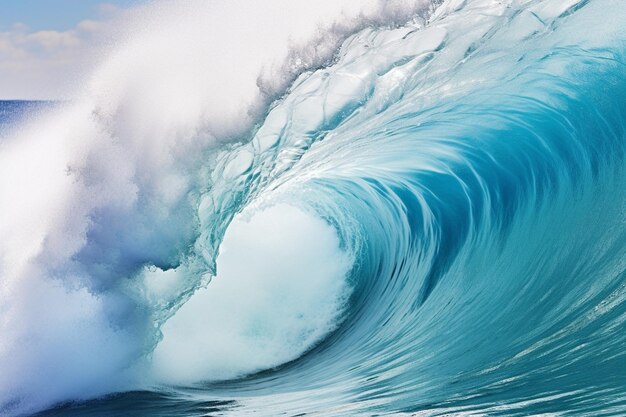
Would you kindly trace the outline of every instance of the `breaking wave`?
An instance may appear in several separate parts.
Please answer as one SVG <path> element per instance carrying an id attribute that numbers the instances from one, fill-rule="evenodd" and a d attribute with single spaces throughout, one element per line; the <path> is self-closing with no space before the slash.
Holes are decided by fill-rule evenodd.
<path id="1" fill-rule="evenodd" d="M 293 415 L 463 414 L 468 415 L 620 415 L 626 413 L 626 203 L 624 161 L 626 146 L 626 4 L 619 0 L 483 0 L 432 2 L 274 2 L 162 2 L 142 9 L 126 23 L 123 38 L 77 98 L 3 129 L 0 151 L 0 415 L 19 415 L 114 393 L 126 394 L 50 410 L 43 415 L 100 415 L 133 408 L 137 415 Z"/>

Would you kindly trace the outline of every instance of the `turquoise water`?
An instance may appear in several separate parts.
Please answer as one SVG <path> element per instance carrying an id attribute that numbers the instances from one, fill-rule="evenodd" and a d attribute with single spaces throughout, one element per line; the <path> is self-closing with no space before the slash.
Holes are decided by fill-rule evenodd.
<path id="1" fill-rule="evenodd" d="M 184 166 L 202 173 L 197 180 L 151 183 L 151 176 L 136 168 L 137 208 L 129 211 L 117 200 L 92 209 L 85 239 L 71 251 L 71 262 L 55 262 L 62 250 L 46 252 L 36 260 L 55 277 L 79 294 L 83 287 L 99 301 L 90 330 L 70 337 L 88 371 L 44 369 L 48 377 L 62 380 L 62 388 L 35 410 L 24 404 L 40 400 L 40 391 L 23 388 L 31 379 L 0 386 L 0 414 L 15 415 L 61 404 L 41 416 L 300 415 L 495 415 L 626 415 L 626 203 L 624 161 L 626 144 L 626 3 L 615 0 L 578 1 L 446 2 L 425 23 L 365 28 L 346 37 L 330 64 L 301 73 L 285 93 L 269 107 L 247 137 L 204 148 L 200 164 Z M 95 367 L 91 355 L 81 356 L 83 340 L 100 340 L 102 321 L 115 330 L 100 342 L 111 356 Z M 37 337 L 33 356 L 45 362 L 47 343 L 57 350 L 56 337 Z M 73 383 L 93 384 L 93 379 L 124 382 L 84 391 Z M 169 183 L 186 190 L 184 198 L 158 192 Z M 103 148 L 112 165 L 118 154 Z M 21 375 L 27 365 L 19 365 L 10 375 Z M 111 193 L 105 185 L 96 192 Z"/>

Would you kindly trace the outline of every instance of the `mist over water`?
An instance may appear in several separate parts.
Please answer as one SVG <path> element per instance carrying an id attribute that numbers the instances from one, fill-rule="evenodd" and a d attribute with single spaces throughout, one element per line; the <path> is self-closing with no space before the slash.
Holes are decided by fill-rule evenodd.
<path id="1" fill-rule="evenodd" d="M 158 345 L 153 356 L 156 373 L 167 382 L 186 383 L 205 380 L 209 374 L 212 379 L 232 379 L 277 366 L 297 358 L 337 327 L 349 296 L 350 288 L 346 280 L 352 261 L 349 254 L 340 249 L 336 232 L 324 221 L 290 206 L 278 205 L 253 214 L 249 219 L 236 218 L 229 227 L 222 243 L 217 261 L 219 274 L 208 287 L 199 290 L 163 325 L 163 339 Z"/>
<path id="2" fill-rule="evenodd" d="M 331 1 L 310 3 L 278 0 L 266 2 L 154 2 L 120 22 L 119 40 L 73 101 L 0 123 L 0 415 L 17 416 L 49 409 L 43 415 L 329 415 L 621 415 L 626 413 L 626 334 L 626 210 L 624 155 L 626 148 L 626 3 L 618 0 Z M 118 395 L 76 404 L 114 393 Z"/>

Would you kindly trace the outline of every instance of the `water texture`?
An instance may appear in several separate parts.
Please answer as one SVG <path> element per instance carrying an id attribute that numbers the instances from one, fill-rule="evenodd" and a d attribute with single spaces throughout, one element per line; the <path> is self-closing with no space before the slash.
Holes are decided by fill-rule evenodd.
<path id="1" fill-rule="evenodd" d="M 396 415 L 433 416 L 626 415 L 626 24 L 626 3 L 619 0 L 470 0 L 437 2 L 389 2 L 355 6 L 328 26 L 311 25 L 299 44 L 281 43 L 273 64 L 256 65 L 257 43 L 275 42 L 275 36 L 260 35 L 233 55 L 233 65 L 212 62 L 232 40 L 210 36 L 211 57 L 180 49 L 180 41 L 204 35 L 203 13 L 165 2 L 143 30 L 121 46 L 94 77 L 83 98 L 32 114 L 26 122 L 0 123 L 0 415 L 150 416 L 311 415 L 317 416 Z M 215 2 L 207 16 L 225 16 L 240 5 Z M 166 37 L 172 15 L 188 23 L 182 34 Z M 261 15 L 242 17 L 251 30 L 268 24 Z M 179 55 L 149 52 L 158 46 Z M 240 70 L 243 55 L 255 62 Z M 260 6 L 272 17 L 272 2 Z M 160 86 L 159 77 L 178 81 Z M 13 105 L 2 103 L 0 115 Z"/>

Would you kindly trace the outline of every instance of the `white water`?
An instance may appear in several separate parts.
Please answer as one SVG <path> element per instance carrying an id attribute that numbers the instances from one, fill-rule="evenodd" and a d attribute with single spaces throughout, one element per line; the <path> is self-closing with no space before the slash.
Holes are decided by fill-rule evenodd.
<path id="1" fill-rule="evenodd" d="M 273 367 L 297 358 L 336 326 L 350 291 L 346 278 L 352 263 L 351 256 L 340 250 L 338 238 L 334 229 L 319 218 L 290 206 L 278 205 L 252 215 L 249 219 L 239 216 L 230 226 L 223 242 L 218 260 L 218 275 L 207 288 L 199 290 L 163 327 L 164 338 L 154 352 L 155 372 L 162 381 L 179 383 L 231 378 Z"/>

